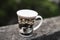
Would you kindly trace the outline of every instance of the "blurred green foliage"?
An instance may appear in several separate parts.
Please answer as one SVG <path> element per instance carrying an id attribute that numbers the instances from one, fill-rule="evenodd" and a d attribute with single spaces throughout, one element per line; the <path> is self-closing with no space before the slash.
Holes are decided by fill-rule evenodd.
<path id="1" fill-rule="evenodd" d="M 48 0 L 0 0 L 0 18 L 1 20 L 0 21 L 1 24 L 4 21 L 5 22 L 6 20 L 10 20 L 13 16 L 16 17 L 16 11 L 21 9 L 31 9 L 37 11 L 39 13 L 39 15 L 43 16 L 45 19 L 46 17 L 52 17 L 52 16 L 56 16 L 60 14 L 58 13 L 58 5 L 52 2 L 49 1 Z M 3 20 L 4 18 L 5 20 Z M 2 19 L 1 18 L 2 18 Z M 8 22 L 8 21 L 7 21 Z M 5 23 L 6 24 L 6 23 Z"/>
<path id="2" fill-rule="evenodd" d="M 39 14 L 40 14 L 44 17 L 48 17 L 54 15 L 58 14 L 57 13 L 58 7 L 59 6 L 54 3 L 47 0 L 3 0 L 1 1 L 0 2 L 0 16 L 5 16 L 6 14 L 10 14 L 7 12 L 12 12 L 11 13 L 15 12 L 20 9 L 28 9 L 37 10 L 35 11 L 39 12 Z M 11 10 L 12 10 L 13 11 L 11 11 Z"/>

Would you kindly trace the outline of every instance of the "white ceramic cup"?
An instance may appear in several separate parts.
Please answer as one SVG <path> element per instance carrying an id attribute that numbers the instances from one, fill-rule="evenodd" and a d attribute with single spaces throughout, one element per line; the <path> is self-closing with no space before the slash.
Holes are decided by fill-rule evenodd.
<path id="1" fill-rule="evenodd" d="M 27 9 L 22 9 L 24 10 L 19 10 L 17 11 L 17 15 L 20 17 L 29 19 L 33 18 L 37 19 L 40 18 L 41 20 L 38 25 L 34 28 L 33 29 L 33 30 L 37 30 L 41 25 L 43 21 L 43 18 L 39 15 L 38 14 L 36 11 Z"/>

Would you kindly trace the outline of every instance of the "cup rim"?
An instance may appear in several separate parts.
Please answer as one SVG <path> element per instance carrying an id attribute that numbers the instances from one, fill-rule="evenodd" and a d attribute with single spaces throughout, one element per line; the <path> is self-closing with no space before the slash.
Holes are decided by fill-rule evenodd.
<path id="1" fill-rule="evenodd" d="M 18 10 L 17 13 L 18 16 L 25 18 L 35 18 L 38 14 L 36 11 L 28 9 L 21 9 L 23 10 Z M 29 13 L 29 14 L 28 15 L 28 13 Z"/>

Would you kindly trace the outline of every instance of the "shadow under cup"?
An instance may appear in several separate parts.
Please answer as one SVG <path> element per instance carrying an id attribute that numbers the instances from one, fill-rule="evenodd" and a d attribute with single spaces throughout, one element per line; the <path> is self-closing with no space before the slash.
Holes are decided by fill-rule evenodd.
<path id="1" fill-rule="evenodd" d="M 18 19 L 19 29 L 20 34 L 26 36 L 32 35 L 33 31 L 33 27 L 35 19 L 36 18 L 27 18 L 19 16 L 18 15 Z"/>

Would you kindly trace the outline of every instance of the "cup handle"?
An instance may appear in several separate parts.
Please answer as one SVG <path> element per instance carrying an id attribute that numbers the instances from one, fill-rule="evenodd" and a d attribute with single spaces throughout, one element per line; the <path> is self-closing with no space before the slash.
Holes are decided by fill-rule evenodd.
<path id="1" fill-rule="evenodd" d="M 33 30 L 37 30 L 41 25 L 43 21 L 43 18 L 41 16 L 37 16 L 36 19 L 40 18 L 41 20 L 38 25 L 34 28 L 33 29 Z"/>

